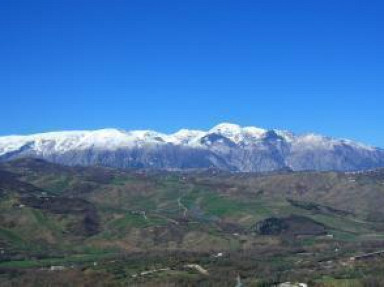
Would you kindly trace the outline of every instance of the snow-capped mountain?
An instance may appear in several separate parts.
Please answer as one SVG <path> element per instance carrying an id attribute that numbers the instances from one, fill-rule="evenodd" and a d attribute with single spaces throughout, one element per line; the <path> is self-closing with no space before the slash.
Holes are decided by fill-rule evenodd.
<path id="1" fill-rule="evenodd" d="M 337 170 L 350 171 L 384 167 L 384 150 L 365 145 L 348 140 L 336 139 L 313 134 L 297 135 L 287 131 L 275 130 L 269 130 L 253 127 L 242 127 L 238 125 L 223 122 L 208 131 L 192 130 L 183 129 L 173 134 L 166 134 L 149 130 L 129 131 L 114 129 L 106 129 L 91 131 L 69 131 L 45 133 L 23 136 L 8 136 L 0 137 L 0 162 L 22 157 L 35 157 L 58 163 L 70 165 L 100 165 L 123 168 L 130 167 L 141 167 L 175 169 L 200 168 L 214 167 L 225 170 L 250 172 L 255 171 L 271 171 L 284 169 L 299 170 Z"/>

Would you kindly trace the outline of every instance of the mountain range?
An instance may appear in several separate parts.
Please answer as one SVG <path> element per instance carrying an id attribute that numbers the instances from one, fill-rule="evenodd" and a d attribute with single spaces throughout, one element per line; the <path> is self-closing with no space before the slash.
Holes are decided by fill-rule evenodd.
<path id="1" fill-rule="evenodd" d="M 306 170 L 326 171 L 324 170 L 349 171 L 370 169 L 384 167 L 384 149 L 374 147 L 343 139 L 337 139 L 315 134 L 309 134 L 297 135 L 292 132 L 274 129 L 268 130 L 255 127 L 242 127 L 238 125 L 229 123 L 222 123 L 207 131 L 183 129 L 173 134 L 166 134 L 150 130 L 129 131 L 117 129 L 105 129 L 90 131 L 65 131 L 44 133 L 21 136 L 6 136 L 0 137 L 0 161 L 7 161 L 19 158 L 32 157 L 67 165 L 80 165 L 84 166 L 97 165 L 121 168 L 187 169 L 206 168 L 216 168 L 227 171 L 248 172 L 263 172 L 283 170 L 301 171 Z"/>

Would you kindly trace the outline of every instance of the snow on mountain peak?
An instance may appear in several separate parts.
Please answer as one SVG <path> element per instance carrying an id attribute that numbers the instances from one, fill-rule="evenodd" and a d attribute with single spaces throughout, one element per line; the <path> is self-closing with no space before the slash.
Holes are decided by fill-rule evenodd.
<path id="1" fill-rule="evenodd" d="M 219 134 L 227 138 L 228 138 L 234 142 L 237 143 L 244 141 L 247 139 L 258 139 L 267 132 L 266 131 L 266 130 L 260 128 L 254 127 L 242 127 L 238 125 L 229 123 L 222 123 L 218 125 L 209 130 L 209 133 L 214 133 Z"/>
<path id="2" fill-rule="evenodd" d="M 129 131 L 118 129 L 104 129 L 89 131 L 67 131 L 43 133 L 23 136 L 8 136 L 0 137 L 0 161 L 6 161 L 22 157 L 36 157 L 60 163 L 74 165 L 79 164 L 84 165 L 103 164 L 108 166 L 123 167 L 139 166 L 150 167 L 156 166 L 162 168 L 191 168 L 211 166 L 230 170 L 234 169 L 240 171 L 266 171 L 277 170 L 288 167 L 294 170 L 353 170 L 378 167 L 384 166 L 384 150 L 360 144 L 352 141 L 327 137 L 315 134 L 296 135 L 288 131 L 272 129 L 267 130 L 255 127 L 242 127 L 238 125 L 229 123 L 222 123 L 207 131 L 182 129 L 174 133 L 169 134 L 161 133 L 151 130 L 137 130 Z"/>
<path id="3" fill-rule="evenodd" d="M 230 123 L 222 123 L 213 127 L 209 132 L 212 133 L 221 133 L 223 136 L 225 133 L 230 134 L 237 133 L 241 132 L 242 128 L 239 125 Z"/>
<path id="4" fill-rule="evenodd" d="M 182 129 L 180 130 L 167 136 L 167 142 L 175 144 L 193 144 L 193 143 L 197 144 L 199 139 L 204 136 L 206 132 L 199 130 L 194 130 Z"/>
<path id="5" fill-rule="evenodd" d="M 103 129 L 91 131 L 67 131 L 43 133 L 23 136 L 8 136 L 0 137 L 0 156 L 20 149 L 28 145 L 34 150 L 39 153 L 64 153 L 70 150 L 87 150 L 85 149 L 115 150 L 121 148 L 128 148 L 136 146 L 170 144 L 206 148 L 201 139 L 210 134 L 217 134 L 227 138 L 233 142 L 240 145 L 246 146 L 260 143 L 268 139 L 271 133 L 275 134 L 291 145 L 293 149 L 333 149 L 337 146 L 343 145 L 347 145 L 362 149 L 368 149 L 373 150 L 374 148 L 350 141 L 334 139 L 314 134 L 307 134 L 297 136 L 287 131 L 277 130 L 267 130 L 251 126 L 245 127 L 230 123 L 222 123 L 207 131 L 182 129 L 172 134 L 167 134 L 161 133 L 151 130 L 139 130 L 127 131 L 119 129 Z"/>
<path id="6" fill-rule="evenodd" d="M 254 127 L 248 126 L 250 127 L 246 127 L 242 128 L 242 132 L 246 134 L 255 138 L 259 138 L 263 136 L 267 131 L 267 130 L 260 128 Z"/>

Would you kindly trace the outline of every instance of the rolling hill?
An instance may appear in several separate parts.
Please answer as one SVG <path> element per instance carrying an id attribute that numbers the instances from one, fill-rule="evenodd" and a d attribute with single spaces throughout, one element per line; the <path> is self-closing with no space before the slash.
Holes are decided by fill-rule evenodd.
<path id="1" fill-rule="evenodd" d="M 238 274 L 246 286 L 270 286 L 275 283 L 288 281 L 311 282 L 323 287 L 327 280 L 348 280 L 359 283 L 362 278 L 358 270 L 363 270 L 375 280 L 380 280 L 381 265 L 370 261 L 350 263 L 349 258 L 356 255 L 381 250 L 384 246 L 384 213 L 380 210 L 384 202 L 384 170 L 361 172 L 293 172 L 289 171 L 259 174 L 251 173 L 232 173 L 216 169 L 185 171 L 173 171 L 140 169 L 122 170 L 100 167 L 63 166 L 36 159 L 20 159 L 0 164 L 0 282 L 25 286 L 47 286 L 53 282 L 58 286 L 70 278 L 81 285 L 93 282 L 94 286 L 130 284 L 137 286 L 234 286 Z"/>

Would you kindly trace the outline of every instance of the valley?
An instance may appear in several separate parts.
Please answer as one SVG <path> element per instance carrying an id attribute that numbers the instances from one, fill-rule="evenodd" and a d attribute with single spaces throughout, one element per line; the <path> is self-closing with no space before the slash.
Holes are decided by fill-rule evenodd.
<path id="1" fill-rule="evenodd" d="M 304 282 L 314 286 L 369 286 L 380 286 L 383 282 L 384 260 L 379 254 L 356 260 L 350 258 L 384 250 L 384 215 L 381 211 L 384 201 L 384 170 L 378 170 L 356 173 L 334 172 L 280 172 L 259 174 L 251 173 L 231 173 L 214 169 L 174 172 L 144 169 L 121 170 L 101 167 L 71 167 L 54 164 L 37 159 L 20 159 L 2 164 L 0 170 L 0 286 L 53 286 L 66 286 L 68 279 L 80 286 L 235 286 L 239 275 L 242 286 L 272 286 L 284 282 Z"/>

